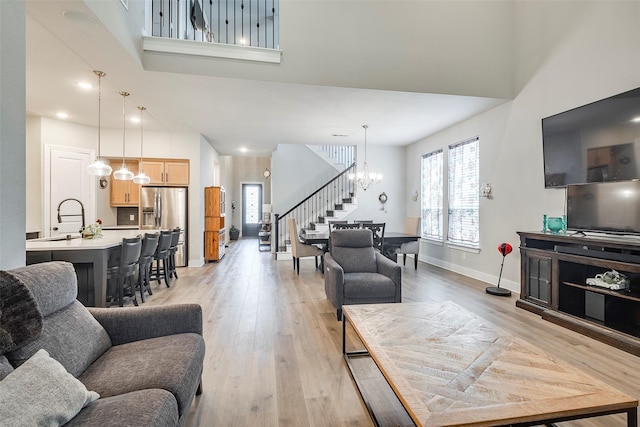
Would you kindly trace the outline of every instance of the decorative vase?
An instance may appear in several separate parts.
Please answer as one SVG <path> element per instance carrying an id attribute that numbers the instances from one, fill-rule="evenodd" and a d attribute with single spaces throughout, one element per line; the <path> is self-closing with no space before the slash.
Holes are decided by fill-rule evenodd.
<path id="1" fill-rule="evenodd" d="M 560 231 L 564 229 L 564 224 L 562 218 L 558 217 L 549 217 L 547 220 L 547 226 L 550 232 L 554 234 L 558 234 Z"/>
<path id="2" fill-rule="evenodd" d="M 239 237 L 239 230 L 231 230 L 229 233 L 230 240 L 237 240 Z"/>

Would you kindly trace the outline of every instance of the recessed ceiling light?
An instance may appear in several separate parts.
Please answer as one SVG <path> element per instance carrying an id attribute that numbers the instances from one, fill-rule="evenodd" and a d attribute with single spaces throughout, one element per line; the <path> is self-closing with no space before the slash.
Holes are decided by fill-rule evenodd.
<path id="1" fill-rule="evenodd" d="M 240 147 L 239 150 L 239 151 L 245 153 L 243 152 L 248 152 L 248 149 L 244 147 Z"/>
<path id="2" fill-rule="evenodd" d="M 347 137 L 350 135 L 346 134 L 339 133 L 335 133 L 331 135 L 334 137 Z"/>
<path id="3" fill-rule="evenodd" d="M 90 83 L 81 81 L 77 83 L 77 85 L 78 87 L 85 90 L 89 90 L 93 88 L 93 85 Z"/>
<path id="4" fill-rule="evenodd" d="M 638 117 L 636 117 L 631 120 L 633 122 L 640 122 L 640 116 Z"/>
<path id="5" fill-rule="evenodd" d="M 132 123 L 138 123 L 140 122 L 140 118 L 138 117 L 131 117 L 130 120 Z"/>
<path id="6" fill-rule="evenodd" d="M 65 119 L 68 118 L 68 114 L 64 112 L 58 112 L 57 111 L 56 116 L 61 119 Z"/>

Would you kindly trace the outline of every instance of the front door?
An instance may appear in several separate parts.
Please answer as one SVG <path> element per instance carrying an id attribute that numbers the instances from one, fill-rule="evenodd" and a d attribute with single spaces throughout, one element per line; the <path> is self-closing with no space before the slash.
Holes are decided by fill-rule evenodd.
<path id="1" fill-rule="evenodd" d="M 262 184 L 242 184 L 242 204 L 243 208 L 242 215 L 242 237 L 257 237 L 261 226 L 260 221 L 262 218 Z"/>
<path id="2" fill-rule="evenodd" d="M 44 205 L 47 212 L 45 219 L 45 236 L 72 234 L 79 233 L 84 218 L 86 225 L 95 222 L 95 204 L 94 200 L 95 188 L 92 192 L 92 185 L 95 181 L 87 174 L 87 167 L 91 160 L 91 152 L 67 147 L 58 147 L 48 146 L 46 150 L 49 169 L 48 174 L 50 178 L 48 182 L 49 186 L 45 190 L 47 200 Z"/>

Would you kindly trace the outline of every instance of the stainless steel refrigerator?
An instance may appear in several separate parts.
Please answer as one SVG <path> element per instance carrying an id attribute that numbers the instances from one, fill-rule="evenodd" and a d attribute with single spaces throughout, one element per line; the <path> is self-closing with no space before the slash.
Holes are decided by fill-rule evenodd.
<path id="1" fill-rule="evenodd" d="M 188 192 L 186 187 L 156 187 L 146 186 L 141 189 L 140 212 L 139 216 L 142 230 L 164 230 L 173 229 L 179 227 L 181 231 L 176 254 L 176 266 L 186 266 L 188 258 L 188 230 L 187 226 L 188 204 Z"/>

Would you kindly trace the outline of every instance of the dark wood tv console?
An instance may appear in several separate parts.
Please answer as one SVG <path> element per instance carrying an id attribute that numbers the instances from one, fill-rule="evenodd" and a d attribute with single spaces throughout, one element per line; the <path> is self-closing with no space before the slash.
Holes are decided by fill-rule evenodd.
<path id="1" fill-rule="evenodd" d="M 521 294 L 516 306 L 540 315 L 545 319 L 616 347 L 640 357 L 640 237 L 593 235 L 584 236 L 535 232 L 518 232 L 520 237 L 521 267 Z M 586 284 L 586 279 L 613 269 L 624 274 L 630 279 L 630 289 L 616 291 Z"/>

